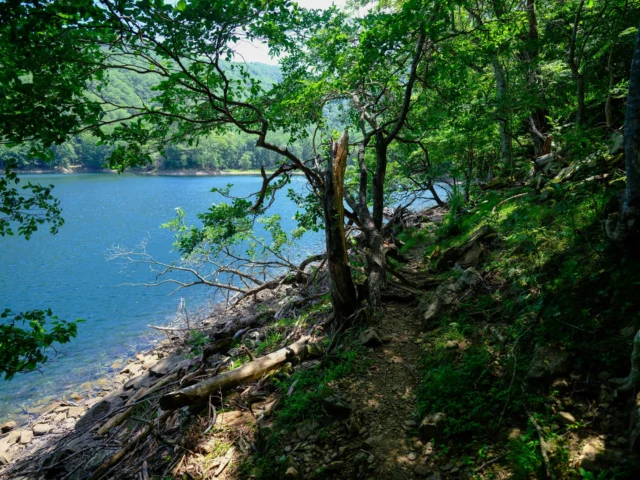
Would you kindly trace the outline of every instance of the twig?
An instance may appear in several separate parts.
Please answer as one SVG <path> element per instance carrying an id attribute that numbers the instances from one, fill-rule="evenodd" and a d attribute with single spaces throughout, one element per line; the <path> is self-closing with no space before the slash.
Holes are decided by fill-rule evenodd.
<path id="1" fill-rule="evenodd" d="M 475 469 L 476 474 L 488 466 L 492 464 L 505 457 L 506 453 L 498 456 L 484 463 Z"/>
<path id="2" fill-rule="evenodd" d="M 548 454 L 548 447 L 543 435 L 543 432 L 540 426 L 533 416 L 527 411 L 528 418 L 536 430 L 538 434 L 540 442 L 540 448 L 544 463 L 546 472 L 547 478 L 553 480 L 557 480 L 551 464 Z"/>

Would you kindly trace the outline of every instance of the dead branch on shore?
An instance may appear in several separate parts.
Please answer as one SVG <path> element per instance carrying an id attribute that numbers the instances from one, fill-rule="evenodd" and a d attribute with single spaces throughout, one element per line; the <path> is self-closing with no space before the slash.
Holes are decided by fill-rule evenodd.
<path id="1" fill-rule="evenodd" d="M 177 263 L 170 263 L 159 260 L 146 251 L 146 240 L 134 249 L 128 249 L 117 245 L 109 249 L 106 259 L 120 262 L 123 267 L 147 265 L 154 276 L 152 281 L 140 283 L 127 283 L 119 285 L 153 287 L 168 285 L 173 286 L 172 295 L 184 288 L 201 285 L 214 289 L 214 297 L 224 299 L 229 306 L 235 306 L 247 297 L 255 296 L 265 290 L 272 290 L 284 284 L 305 281 L 307 276 L 305 270 L 310 264 L 325 258 L 324 254 L 311 256 L 297 265 L 282 252 L 273 248 L 258 238 L 251 237 L 251 241 L 256 242 L 265 253 L 262 257 L 239 253 L 226 245 L 214 254 L 208 253 L 194 255 Z"/>

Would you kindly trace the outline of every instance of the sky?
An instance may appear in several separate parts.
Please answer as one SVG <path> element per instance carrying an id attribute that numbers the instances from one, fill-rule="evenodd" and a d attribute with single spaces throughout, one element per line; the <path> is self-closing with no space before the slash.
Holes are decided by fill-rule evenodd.
<path id="1" fill-rule="evenodd" d="M 254 44 L 247 42 L 243 42 L 235 47 L 239 55 L 236 61 L 259 62 L 274 65 L 278 62 L 277 58 L 270 58 L 268 54 L 268 47 L 264 44 Z M 297 3 L 303 8 L 325 9 L 334 4 L 339 7 L 344 7 L 346 0 L 297 0 Z"/>

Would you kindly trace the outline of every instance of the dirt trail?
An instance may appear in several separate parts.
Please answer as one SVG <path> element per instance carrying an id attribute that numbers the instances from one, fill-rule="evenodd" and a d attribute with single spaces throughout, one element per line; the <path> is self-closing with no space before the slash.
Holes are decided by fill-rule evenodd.
<path id="1" fill-rule="evenodd" d="M 418 442 L 417 435 L 415 390 L 418 384 L 416 369 L 420 356 L 420 346 L 415 342 L 419 335 L 420 322 L 412 307 L 405 305 L 389 304 L 385 306 L 383 319 L 377 328 L 385 339 L 384 346 L 367 349 L 363 361 L 370 365 L 365 375 L 354 375 L 348 379 L 350 386 L 346 394 L 354 406 L 365 432 L 355 442 L 364 442 L 364 446 L 373 457 L 367 456 L 367 464 L 362 468 L 356 464 L 357 470 L 363 478 L 397 479 L 416 478 L 415 469 L 423 460 L 426 447 Z"/>

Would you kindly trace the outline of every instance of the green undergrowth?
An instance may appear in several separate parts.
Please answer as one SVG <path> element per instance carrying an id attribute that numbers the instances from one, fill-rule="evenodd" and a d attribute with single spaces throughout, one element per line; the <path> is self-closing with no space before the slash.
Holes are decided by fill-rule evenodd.
<path id="1" fill-rule="evenodd" d="M 541 425 L 547 429 L 553 423 L 551 405 L 557 392 L 529 388 L 524 381 L 536 346 L 556 346 L 572 354 L 572 371 L 586 376 L 605 371 L 616 376 L 625 376 L 629 370 L 630 339 L 620 335 L 621 329 L 640 327 L 640 264 L 636 253 L 627 251 L 609 241 L 604 228 L 609 202 L 625 185 L 618 181 L 607 185 L 596 182 L 559 183 L 546 187 L 544 202 L 533 188 L 523 187 L 482 193 L 469 211 L 452 210 L 439 229 L 406 233 L 403 240 L 423 245 L 425 263 L 437 273 L 437 261 L 448 248 L 464 244 L 483 225 L 491 226 L 497 235 L 485 245 L 486 254 L 479 269 L 484 272 L 484 282 L 472 295 L 460 296 L 458 308 L 441 316 L 426 328 L 423 339 L 424 351 L 420 366 L 422 381 L 418 391 L 418 415 L 439 412 L 447 414 L 446 438 L 460 440 L 471 449 L 479 449 L 489 440 L 517 425 L 524 432 L 516 441 L 510 441 L 505 461 L 517 479 L 544 475 L 535 431 L 527 423 L 527 411 L 538 413 Z M 562 448 L 558 448 L 553 462 L 568 469 Z M 439 275 L 443 278 L 459 275 L 461 271 L 449 270 Z"/>
<path id="2" fill-rule="evenodd" d="M 368 365 L 361 360 L 363 347 L 350 338 L 346 338 L 330 355 L 323 358 L 311 367 L 298 369 L 293 374 L 275 376 L 272 382 L 281 397 L 280 403 L 274 414 L 273 421 L 269 428 L 263 430 L 263 440 L 260 453 L 248 459 L 243 466 L 242 470 L 247 477 L 261 479 L 282 478 L 287 466 L 286 457 L 282 457 L 281 439 L 296 435 L 296 428 L 302 421 L 317 420 L 317 434 L 320 438 L 326 434 L 324 428 L 327 418 L 322 408 L 321 400 L 331 389 L 331 385 L 349 375 L 362 372 Z"/>

